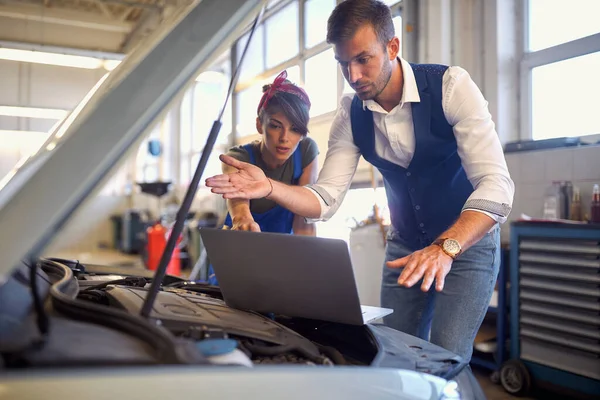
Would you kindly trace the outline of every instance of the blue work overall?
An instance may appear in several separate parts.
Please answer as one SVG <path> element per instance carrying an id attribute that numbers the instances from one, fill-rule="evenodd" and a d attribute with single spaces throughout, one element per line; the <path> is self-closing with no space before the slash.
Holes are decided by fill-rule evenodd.
<path id="1" fill-rule="evenodd" d="M 289 234 L 293 233 L 293 227 L 294 213 L 279 205 L 275 205 L 272 209 L 262 213 L 251 213 L 254 220 L 260 227 L 261 232 L 281 233 L 285 233 Z M 299 145 L 292 155 L 293 159 L 293 173 L 292 184 L 297 186 L 299 178 L 302 174 L 302 156 Z M 248 162 L 256 166 L 256 160 L 254 156 L 253 149 L 251 144 L 247 144 L 242 147 L 248 152 L 250 158 Z M 209 272 L 208 283 L 215 285 L 219 285 L 213 270 L 212 265 L 209 265 Z M 223 226 L 233 227 L 231 216 L 228 212 Z"/>

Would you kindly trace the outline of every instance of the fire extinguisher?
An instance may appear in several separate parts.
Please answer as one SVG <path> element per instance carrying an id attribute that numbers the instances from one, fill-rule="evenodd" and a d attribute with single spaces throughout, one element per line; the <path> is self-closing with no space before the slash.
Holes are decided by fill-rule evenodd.
<path id="1" fill-rule="evenodd" d="M 151 270 L 156 270 L 160 264 L 160 260 L 165 249 L 167 241 L 171 231 L 164 226 L 159 222 L 158 222 L 147 229 L 147 267 Z M 177 242 L 168 265 L 166 273 L 175 276 L 179 276 L 181 271 L 180 258 L 180 248 L 181 236 L 177 241 Z"/>

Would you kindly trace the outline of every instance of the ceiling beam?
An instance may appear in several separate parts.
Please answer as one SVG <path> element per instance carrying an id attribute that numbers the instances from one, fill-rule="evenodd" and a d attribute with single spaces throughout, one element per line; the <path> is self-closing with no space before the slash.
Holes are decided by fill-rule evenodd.
<path id="1" fill-rule="evenodd" d="M 28 43 L 9 41 L 0 40 L 0 48 L 20 49 L 21 50 L 38 51 L 70 55 L 89 57 L 111 60 L 123 60 L 127 54 L 121 53 L 109 52 L 101 51 L 80 49 L 58 46 L 44 45 Z"/>
<path id="2" fill-rule="evenodd" d="M 113 19 L 115 17 L 114 16 L 108 7 L 104 2 L 99 0 L 95 0 L 94 3 L 102 12 L 103 14 L 109 18 Z"/>
<path id="3" fill-rule="evenodd" d="M 124 8 L 122 12 L 117 18 L 122 21 L 126 21 L 128 17 L 133 10 L 133 8 Z"/>
<path id="4" fill-rule="evenodd" d="M 162 12 L 152 12 L 148 10 L 143 10 L 141 16 L 137 23 L 127 35 L 122 42 L 119 51 L 127 54 L 137 43 L 158 27 L 162 20 Z"/>
<path id="5" fill-rule="evenodd" d="M 141 8 L 151 10 L 160 10 L 162 7 L 158 5 L 154 4 L 144 3 L 140 3 L 136 1 L 128 0 L 95 0 L 105 3 L 111 3 L 118 4 L 129 7 L 137 8 Z"/>
<path id="6" fill-rule="evenodd" d="M 133 24 L 123 21 L 118 21 L 113 18 L 108 18 L 100 15 L 96 16 L 89 13 L 51 8 L 41 11 L 39 6 L 21 5 L 4 5 L 0 7 L 0 17 L 12 18 L 53 24 L 64 25 L 110 32 L 125 33 L 129 33 L 133 27 Z"/>

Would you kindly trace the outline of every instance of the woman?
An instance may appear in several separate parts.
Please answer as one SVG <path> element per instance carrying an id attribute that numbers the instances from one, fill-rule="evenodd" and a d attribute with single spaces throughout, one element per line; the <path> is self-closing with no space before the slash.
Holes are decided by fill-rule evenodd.
<path id="1" fill-rule="evenodd" d="M 267 177 L 287 184 L 304 185 L 315 183 L 317 176 L 317 157 L 319 152 L 315 141 L 307 137 L 310 105 L 310 101 L 305 91 L 287 80 L 287 72 L 285 70 L 275 78 L 274 83 L 263 86 L 263 95 L 257 108 L 256 129 L 262 135 L 261 139 L 242 146 L 231 148 L 227 154 L 241 161 L 253 164 L 261 168 Z M 270 200 L 265 198 L 248 201 L 241 199 L 227 199 L 227 206 L 229 211 L 224 224 L 228 229 L 307 235 L 315 235 L 315 225 L 306 223 L 303 217 L 299 217 Z M 223 173 L 236 171 L 233 167 L 223 164 Z M 217 285 L 211 266 L 209 282 Z"/>

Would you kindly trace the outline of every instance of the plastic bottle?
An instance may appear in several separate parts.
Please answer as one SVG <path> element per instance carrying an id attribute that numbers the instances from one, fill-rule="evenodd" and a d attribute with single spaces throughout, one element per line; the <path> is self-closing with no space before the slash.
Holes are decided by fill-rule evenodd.
<path id="1" fill-rule="evenodd" d="M 594 223 L 600 223 L 600 188 L 598 184 L 595 184 L 593 188 L 593 192 L 591 206 L 591 222 Z"/>
<path id="2" fill-rule="evenodd" d="M 237 348 L 237 341 L 230 339 L 206 339 L 196 342 L 196 346 L 210 362 L 214 364 L 231 365 L 239 365 L 249 367 L 253 367 L 253 362 L 246 354 Z"/>
<path id="3" fill-rule="evenodd" d="M 582 217 L 581 200 L 580 191 L 579 187 L 574 187 L 573 190 L 573 197 L 571 203 L 569 219 L 576 221 L 582 221 Z"/>
<path id="4" fill-rule="evenodd" d="M 562 204 L 564 203 L 563 200 L 564 193 L 561 189 L 561 186 L 559 182 L 553 182 L 552 186 L 548 188 L 545 194 L 544 203 L 543 214 L 543 218 L 552 220 L 561 218 L 563 208 Z"/>
<path id="5" fill-rule="evenodd" d="M 566 181 L 562 183 L 561 187 L 563 194 L 563 199 L 564 201 L 562 210 L 562 214 L 561 218 L 565 219 L 569 219 L 570 213 L 571 204 L 573 199 L 573 186 L 570 181 Z"/>

